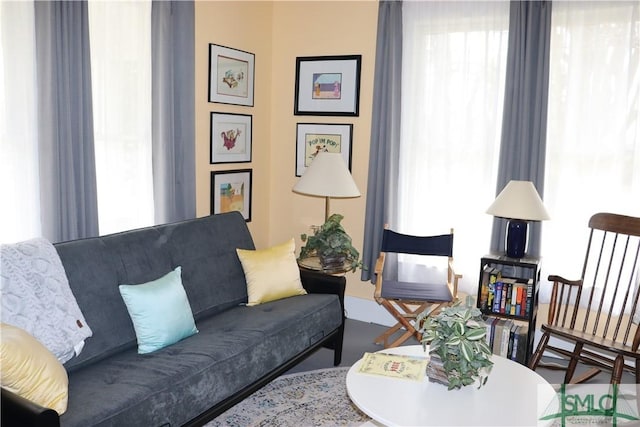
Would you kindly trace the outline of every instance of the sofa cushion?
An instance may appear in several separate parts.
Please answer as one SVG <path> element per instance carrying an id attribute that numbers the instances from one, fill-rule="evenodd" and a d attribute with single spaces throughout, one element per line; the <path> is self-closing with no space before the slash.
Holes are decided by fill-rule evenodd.
<path id="1" fill-rule="evenodd" d="M 300 279 L 300 271 L 296 261 L 295 252 L 295 242 L 293 238 L 285 243 L 261 250 L 250 250 L 236 249 L 243 268 L 247 284 L 248 301 L 247 305 L 252 306 L 279 299 L 293 296 L 306 294 Z"/>
<path id="2" fill-rule="evenodd" d="M 84 315 L 93 332 L 93 337 L 87 339 L 83 353 L 64 364 L 70 372 L 127 349 L 136 347 L 136 335 L 127 310 L 118 289 L 119 285 L 125 283 L 144 283 L 158 278 L 178 267 L 182 266 L 182 281 L 196 321 L 247 301 L 246 284 L 242 267 L 235 251 L 236 248 L 254 249 L 254 245 L 245 220 L 239 212 L 233 212 L 104 236 L 61 243 L 55 245 L 67 273 L 69 284 Z"/>
<path id="3" fill-rule="evenodd" d="M 167 240 L 167 248 L 175 266 L 182 265 L 182 277 L 184 286 L 190 301 L 196 322 L 200 319 L 246 302 L 247 296 L 245 277 L 239 260 L 236 253 L 236 248 L 247 249 L 254 249 L 255 247 L 246 222 L 240 212 L 228 212 L 166 226 L 162 231 Z"/>
<path id="4" fill-rule="evenodd" d="M 266 303 L 255 307 L 238 306 L 198 322 L 199 333 L 170 346 L 152 353 L 140 355 L 133 349 L 112 356 L 98 364 L 88 366 L 70 373 L 69 410 L 61 418 L 61 425 L 68 427 L 92 425 L 131 425 L 131 420 L 144 419 L 146 425 L 182 425 L 220 401 L 255 381 L 328 335 L 341 325 L 342 311 L 337 295 L 309 294 Z"/>
<path id="5" fill-rule="evenodd" d="M 68 378 L 66 370 L 53 353 L 49 351 L 46 347 L 24 330 L 11 325 L 2 323 L 0 329 L 1 342 L 0 347 L 1 385 L 12 392 L 45 407 L 53 409 L 61 415 L 66 411 L 68 399 Z"/>
<path id="6" fill-rule="evenodd" d="M 156 280 L 142 284 L 134 285 L 123 284 L 119 286 L 120 292 L 129 312 L 135 330 L 138 343 L 138 353 L 142 354 L 152 352 L 179 341 L 198 332 L 196 328 L 190 306 L 181 279 L 181 266 L 177 268 Z"/>

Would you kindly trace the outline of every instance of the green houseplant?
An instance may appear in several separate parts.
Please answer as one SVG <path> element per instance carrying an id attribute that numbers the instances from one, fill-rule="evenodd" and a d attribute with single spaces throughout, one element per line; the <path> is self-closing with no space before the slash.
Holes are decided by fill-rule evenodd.
<path id="1" fill-rule="evenodd" d="M 490 360 L 492 352 L 485 340 L 486 332 L 486 325 L 481 315 L 481 311 L 475 306 L 473 297 L 468 296 L 464 304 L 459 300 L 451 306 L 442 308 L 440 312 L 434 316 L 430 316 L 429 312 L 424 312 L 418 316 L 417 320 L 421 326 L 422 342 L 424 349 L 429 344 L 430 361 L 427 367 L 427 374 L 431 380 L 446 384 L 450 390 L 473 384 L 478 381 L 478 388 L 485 384 L 494 362 Z"/>
<path id="2" fill-rule="evenodd" d="M 323 268 L 328 269 L 344 266 L 346 261 L 349 261 L 352 267 L 350 271 L 354 271 L 361 265 L 359 252 L 353 247 L 351 238 L 346 232 L 340 223 L 344 217 L 339 214 L 332 214 L 323 225 L 314 228 L 313 235 L 301 234 L 301 240 L 306 244 L 301 249 L 299 259 L 303 259 L 314 256 L 318 257 Z"/>

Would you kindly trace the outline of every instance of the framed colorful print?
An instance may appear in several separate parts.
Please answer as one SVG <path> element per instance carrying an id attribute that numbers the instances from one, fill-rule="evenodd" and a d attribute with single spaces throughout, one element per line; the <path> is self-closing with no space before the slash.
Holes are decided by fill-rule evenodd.
<path id="1" fill-rule="evenodd" d="M 214 44 L 209 44 L 209 102 L 250 106 L 254 106 L 254 83 L 255 55 L 251 53 Z"/>
<path id="2" fill-rule="evenodd" d="M 359 116 L 359 99 L 361 60 L 361 55 L 350 55 L 346 56 L 296 57 L 296 80 L 294 106 L 294 115 L 300 115 L 355 116 Z"/>
<path id="3" fill-rule="evenodd" d="M 214 171 L 211 172 L 211 214 L 215 214 L 236 211 L 240 211 L 247 222 L 251 221 L 251 202 L 252 180 L 252 169 L 242 169 L 244 170 Z"/>
<path id="4" fill-rule="evenodd" d="M 324 152 L 341 153 L 346 165 L 351 171 L 351 147 L 353 124 L 327 124 L 297 123 L 296 151 L 296 176 L 301 176 L 319 152 Z"/>
<path id="5" fill-rule="evenodd" d="M 210 115 L 210 164 L 227 163 L 239 163 L 251 161 L 252 146 L 252 116 L 239 114 L 217 113 L 212 112 Z"/>

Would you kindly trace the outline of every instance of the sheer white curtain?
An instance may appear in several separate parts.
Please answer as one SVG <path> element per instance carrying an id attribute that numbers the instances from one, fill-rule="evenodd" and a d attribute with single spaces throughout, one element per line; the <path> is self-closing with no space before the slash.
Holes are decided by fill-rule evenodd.
<path id="1" fill-rule="evenodd" d="M 89 8 L 90 16 L 93 105 L 97 171 L 100 230 L 101 234 L 154 224 L 151 155 L 151 1 L 112 2 L 92 1 Z M 38 163 L 37 123 L 34 5 L 31 1 L 18 2 L 0 2 L 0 95 L 4 101 L 0 105 L 0 198 L 2 205 L 0 212 L 0 242 L 13 242 L 39 236 L 41 232 Z"/>
<path id="2" fill-rule="evenodd" d="M 154 224 L 153 204 L 151 122 L 151 1 L 127 1 L 111 2 L 92 0 L 89 4 L 93 104 L 100 234 L 105 234 Z"/>
<path id="3" fill-rule="evenodd" d="M 36 82 L 35 53 L 35 25 L 33 2 L 0 2 L 0 97 L 3 101 L 0 105 L 0 199 L 2 203 L 0 210 L 0 242 L 14 242 L 41 235 L 37 138 Z"/>
<path id="4" fill-rule="evenodd" d="M 544 223 L 542 236 L 543 278 L 549 273 L 560 274 L 570 279 L 577 279 L 580 274 L 588 236 L 587 222 L 592 214 L 601 211 L 640 216 L 640 2 L 554 2 L 552 12 L 552 28 L 550 74 L 550 84 L 545 189 L 545 204 L 550 212 L 551 220 Z M 543 280 L 542 301 L 546 302 L 549 285 Z"/>
<path id="5" fill-rule="evenodd" d="M 458 272 L 464 275 L 461 290 L 475 294 L 480 256 L 488 251 L 492 217 L 484 213 L 494 198 L 500 138 L 508 37 L 509 2 L 406 2 L 403 6 L 403 64 L 401 153 L 398 215 L 399 231 L 412 234 L 444 234 L 454 227 L 454 256 Z M 416 268 L 399 258 L 400 280 L 410 280 Z"/>

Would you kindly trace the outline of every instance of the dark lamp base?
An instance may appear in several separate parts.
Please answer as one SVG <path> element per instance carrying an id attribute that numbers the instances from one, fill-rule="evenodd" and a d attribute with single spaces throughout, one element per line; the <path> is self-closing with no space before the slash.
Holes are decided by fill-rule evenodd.
<path id="1" fill-rule="evenodd" d="M 526 247 L 527 231 L 527 222 L 522 220 L 513 219 L 508 222 L 506 251 L 508 257 L 520 259 L 524 257 Z"/>

